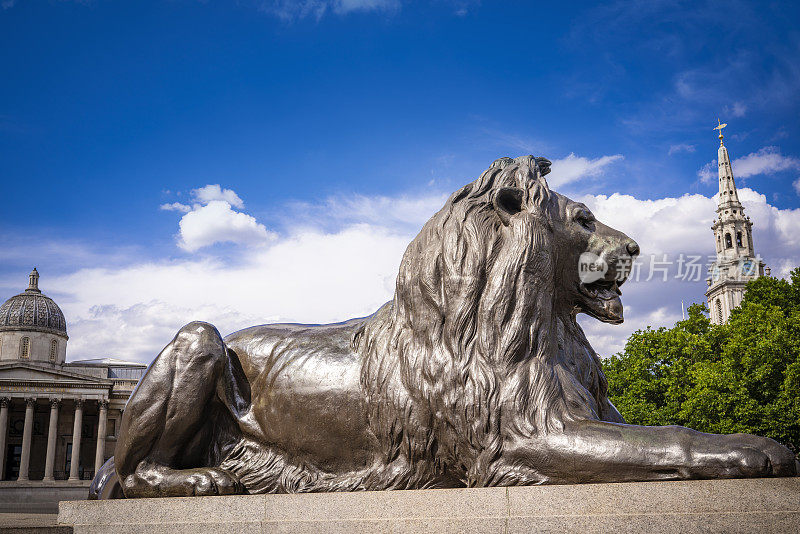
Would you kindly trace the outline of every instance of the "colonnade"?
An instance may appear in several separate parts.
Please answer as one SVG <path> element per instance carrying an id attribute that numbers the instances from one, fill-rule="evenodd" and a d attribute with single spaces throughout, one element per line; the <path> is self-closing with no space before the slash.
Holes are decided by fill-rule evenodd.
<path id="1" fill-rule="evenodd" d="M 18 481 L 29 481 L 34 412 L 37 399 L 33 397 L 28 397 L 24 399 L 26 405 L 23 431 L 22 448 Z M 50 398 L 50 409 L 48 435 L 45 463 L 44 481 L 54 481 L 55 458 L 59 412 L 63 399 Z M 69 477 L 70 482 L 79 480 L 79 464 L 82 433 L 83 410 L 85 401 L 81 399 L 71 399 L 74 403 L 74 417 Z M 97 401 L 99 408 L 98 412 L 99 416 L 94 469 L 95 474 L 104 463 L 104 455 L 108 407 L 108 400 L 102 399 Z M 3 396 L 0 400 L 0 481 L 4 477 L 6 459 L 9 411 L 11 399 Z"/>

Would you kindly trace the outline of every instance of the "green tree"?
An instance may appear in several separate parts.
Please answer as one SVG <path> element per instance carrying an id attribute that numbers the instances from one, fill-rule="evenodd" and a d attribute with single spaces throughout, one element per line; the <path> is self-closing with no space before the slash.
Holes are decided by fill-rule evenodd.
<path id="1" fill-rule="evenodd" d="M 647 425 L 679 424 L 707 432 L 722 433 L 744 432 L 762 435 L 778 440 L 796 452 L 800 451 L 800 267 L 791 273 L 790 281 L 764 276 L 749 283 L 742 305 L 733 312 L 726 325 L 714 325 L 707 319 L 705 305 L 699 304 L 690 305 L 688 317 L 671 328 L 645 329 L 632 334 L 622 352 L 605 360 L 603 365 L 609 384 L 609 396 L 629 423 Z"/>

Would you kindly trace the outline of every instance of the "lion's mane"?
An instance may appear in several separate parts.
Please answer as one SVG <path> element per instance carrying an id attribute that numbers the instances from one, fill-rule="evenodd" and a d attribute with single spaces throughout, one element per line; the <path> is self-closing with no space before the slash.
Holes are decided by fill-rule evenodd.
<path id="1" fill-rule="evenodd" d="M 471 486 L 537 482 L 515 479 L 515 473 L 497 462 L 505 439 L 513 435 L 528 436 L 559 430 L 568 419 L 597 417 L 606 401 L 606 385 L 597 355 L 592 351 L 571 309 L 561 309 L 557 303 L 554 271 L 558 247 L 552 229 L 557 203 L 532 155 L 515 159 L 499 158 L 475 181 L 455 192 L 406 249 L 398 274 L 394 299 L 374 314 L 354 336 L 353 345 L 363 358 L 362 383 L 370 410 L 370 426 L 385 449 L 389 465 L 401 458 L 406 468 L 400 469 L 394 487 L 416 487 L 431 477 Z M 492 205 L 496 192 L 503 187 L 516 187 L 524 192 L 523 204 L 533 214 L 504 227 Z"/>

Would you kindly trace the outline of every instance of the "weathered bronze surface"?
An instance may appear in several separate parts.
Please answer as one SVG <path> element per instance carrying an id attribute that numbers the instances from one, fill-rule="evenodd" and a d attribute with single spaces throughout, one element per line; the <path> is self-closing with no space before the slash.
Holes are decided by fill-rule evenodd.
<path id="1" fill-rule="evenodd" d="M 710 435 L 679 427 L 628 426 L 608 398 L 599 360 L 575 319 L 581 311 L 610 324 L 624 320 L 619 288 L 639 247 L 627 236 L 596 221 L 587 207 L 550 190 L 545 180 L 550 164 L 545 158 L 498 159 L 478 179 L 455 192 L 409 245 L 400 266 L 394 298 L 371 316 L 330 325 L 275 324 L 252 327 L 222 338 L 214 326 L 197 321 L 184 326 L 154 361 L 126 406 L 116 452 L 92 483 L 93 498 L 327 491 L 780 476 L 797 475 L 797 465 L 792 452 L 770 439 L 749 435 Z M 594 282 L 581 276 L 578 266 L 586 252 L 602 259 L 609 268 Z"/>

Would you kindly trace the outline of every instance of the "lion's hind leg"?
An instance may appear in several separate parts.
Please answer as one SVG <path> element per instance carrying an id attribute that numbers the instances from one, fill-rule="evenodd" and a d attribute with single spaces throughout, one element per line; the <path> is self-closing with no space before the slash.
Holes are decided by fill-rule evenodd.
<path id="1" fill-rule="evenodd" d="M 120 437 L 115 453 L 117 471 L 125 497 L 142 497 L 212 495 L 244 493 L 244 489 L 236 476 L 224 469 L 207 465 L 208 451 L 196 443 L 209 443 L 211 428 L 209 418 L 225 368 L 228 356 L 226 348 L 218 331 L 209 323 L 193 322 L 180 329 L 175 337 L 156 358 L 130 399 L 123 414 Z"/>

